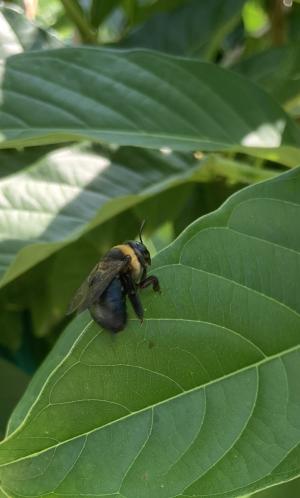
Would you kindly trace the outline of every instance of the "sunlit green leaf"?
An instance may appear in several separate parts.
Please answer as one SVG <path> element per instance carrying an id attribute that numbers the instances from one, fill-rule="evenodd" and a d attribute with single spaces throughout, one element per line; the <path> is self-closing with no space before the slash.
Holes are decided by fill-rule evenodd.
<path id="1" fill-rule="evenodd" d="M 269 23 L 269 19 L 267 13 L 264 8 L 263 3 L 259 0 L 247 0 L 243 10 L 243 19 L 246 31 L 255 37 L 260 32 L 265 29 L 266 29 Z"/>

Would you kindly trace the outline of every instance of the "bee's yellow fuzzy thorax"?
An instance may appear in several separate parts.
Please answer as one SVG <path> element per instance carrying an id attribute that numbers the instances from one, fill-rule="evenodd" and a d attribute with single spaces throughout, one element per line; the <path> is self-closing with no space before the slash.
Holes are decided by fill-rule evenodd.
<path id="1" fill-rule="evenodd" d="M 128 255 L 131 257 L 131 262 L 130 264 L 131 270 L 133 274 L 133 278 L 137 281 L 139 278 L 142 270 L 141 265 L 133 249 L 129 245 L 125 244 L 120 244 L 122 245 L 113 246 L 116 248 L 122 251 L 123 254 Z"/>

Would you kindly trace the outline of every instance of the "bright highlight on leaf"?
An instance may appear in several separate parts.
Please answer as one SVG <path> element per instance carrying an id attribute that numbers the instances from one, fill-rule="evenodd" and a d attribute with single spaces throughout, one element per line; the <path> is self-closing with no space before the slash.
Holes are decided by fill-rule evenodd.
<path id="1" fill-rule="evenodd" d="M 300 243 L 298 227 L 299 216 L 300 170 L 296 169 L 273 180 L 247 188 L 234 195 L 217 211 L 195 222 L 172 244 L 155 258 L 155 272 L 160 280 L 163 293 L 159 297 L 145 291 L 143 298 L 147 317 L 143 326 L 133 317 L 126 331 L 115 336 L 101 330 L 84 314 L 71 323 L 40 370 L 11 418 L 7 439 L 0 445 L 0 480 L 4 493 L 13 498 L 24 496 L 72 496 L 89 495 L 133 498 L 148 497 L 231 497 L 240 496 L 299 475 L 300 403 L 298 380 L 300 373 L 300 313 L 299 299 Z"/>

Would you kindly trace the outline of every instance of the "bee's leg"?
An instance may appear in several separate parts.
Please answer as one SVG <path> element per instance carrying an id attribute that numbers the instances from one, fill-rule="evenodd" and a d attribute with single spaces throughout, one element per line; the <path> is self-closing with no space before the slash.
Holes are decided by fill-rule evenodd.
<path id="1" fill-rule="evenodd" d="M 121 278 L 124 289 L 138 318 L 143 322 L 144 311 L 143 308 L 142 304 L 139 297 L 137 293 L 137 287 L 132 278 L 129 272 L 124 274 L 122 274 Z"/>
<path id="2" fill-rule="evenodd" d="M 146 278 L 145 278 L 140 281 L 139 286 L 140 289 L 144 289 L 149 286 L 152 285 L 153 290 L 156 292 L 161 292 L 161 291 L 158 278 L 155 276 L 150 276 Z"/>
<path id="3" fill-rule="evenodd" d="M 143 323 L 144 312 L 142 304 L 139 297 L 137 293 L 133 294 L 129 294 L 128 296 L 130 300 L 132 306 L 138 318 L 140 319 L 141 323 Z"/>
<path id="4" fill-rule="evenodd" d="M 144 266 L 141 277 L 140 278 L 140 282 L 144 281 L 146 279 L 147 275 L 147 268 L 145 267 Z"/>

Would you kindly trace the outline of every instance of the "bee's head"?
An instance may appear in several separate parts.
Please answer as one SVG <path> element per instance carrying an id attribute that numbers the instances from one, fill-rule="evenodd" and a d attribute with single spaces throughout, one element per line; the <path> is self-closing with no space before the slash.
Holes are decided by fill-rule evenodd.
<path id="1" fill-rule="evenodd" d="M 143 243 L 136 241 L 128 241 L 127 243 L 132 247 L 139 260 L 142 265 L 143 266 L 147 265 L 151 265 L 151 259 L 150 254 L 147 248 Z"/>
<path id="2" fill-rule="evenodd" d="M 140 241 L 129 241 L 127 242 L 132 248 L 135 252 L 142 266 L 151 265 L 151 259 L 150 254 L 142 239 L 142 231 L 145 224 L 145 219 L 142 223 L 139 233 L 139 235 Z"/>

